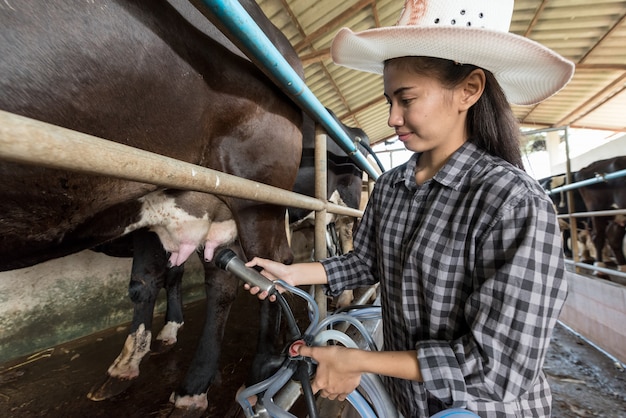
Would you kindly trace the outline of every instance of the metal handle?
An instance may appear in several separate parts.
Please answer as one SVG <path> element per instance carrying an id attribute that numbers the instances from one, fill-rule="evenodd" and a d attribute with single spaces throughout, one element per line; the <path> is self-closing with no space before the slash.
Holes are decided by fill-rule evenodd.
<path id="1" fill-rule="evenodd" d="M 246 267 L 244 262 L 238 258 L 234 251 L 227 249 L 223 249 L 217 253 L 214 259 L 215 264 L 219 267 L 234 274 L 252 287 L 258 287 L 263 291 L 267 291 L 269 295 L 275 291 L 275 283 L 262 275 L 253 268 Z"/>

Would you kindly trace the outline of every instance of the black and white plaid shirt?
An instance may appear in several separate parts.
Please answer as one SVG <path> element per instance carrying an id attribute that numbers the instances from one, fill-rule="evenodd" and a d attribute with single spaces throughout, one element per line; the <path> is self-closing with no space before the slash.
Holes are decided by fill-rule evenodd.
<path id="1" fill-rule="evenodd" d="M 552 332 L 567 294 L 560 234 L 552 203 L 538 183 L 522 171 L 466 142 L 432 179 L 418 187 L 414 177 L 417 153 L 407 163 L 380 175 L 355 237 L 354 252 L 322 261 L 328 275 L 330 294 L 380 282 L 383 313 L 384 350 L 416 350 L 424 383 L 386 378 L 390 393 L 405 418 L 426 417 L 446 408 L 465 407 L 484 417 L 549 417 L 551 412 L 551 393 L 542 367 Z"/>

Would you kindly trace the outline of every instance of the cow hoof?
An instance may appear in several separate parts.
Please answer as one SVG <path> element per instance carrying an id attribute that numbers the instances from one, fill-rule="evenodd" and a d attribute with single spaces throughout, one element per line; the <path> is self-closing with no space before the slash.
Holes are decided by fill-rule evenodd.
<path id="1" fill-rule="evenodd" d="M 199 418 L 203 416 L 205 411 L 208 409 L 208 401 L 206 393 L 195 395 L 178 396 L 174 391 L 171 395 L 169 400 L 173 408 L 167 417 L 176 418 Z"/>
<path id="2" fill-rule="evenodd" d="M 152 344 L 150 354 L 153 355 L 157 355 L 166 353 L 170 351 L 175 345 L 175 343 L 173 343 L 169 344 L 162 340 L 161 340 L 156 339 Z"/>
<path id="3" fill-rule="evenodd" d="M 134 379 L 121 379 L 106 375 L 105 379 L 101 383 L 94 385 L 87 395 L 88 398 L 93 401 L 100 401 L 109 399 L 122 393 L 130 387 L 134 381 Z"/>
<path id="4" fill-rule="evenodd" d="M 205 409 L 198 407 L 174 407 L 170 413 L 169 412 L 168 418 L 200 418 L 204 416 Z"/>

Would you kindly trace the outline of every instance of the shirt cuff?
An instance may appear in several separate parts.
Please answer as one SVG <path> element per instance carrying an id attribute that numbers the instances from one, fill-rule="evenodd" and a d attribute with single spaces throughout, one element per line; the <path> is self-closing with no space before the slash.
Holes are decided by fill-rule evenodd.
<path id="1" fill-rule="evenodd" d="M 320 262 L 324 268 L 326 272 L 327 278 L 327 284 L 322 286 L 327 296 L 335 297 L 340 295 L 344 289 L 338 285 L 341 284 L 337 282 L 337 278 L 341 277 L 339 273 L 342 269 L 342 265 L 341 261 L 336 258 L 321 259 Z"/>
<path id="2" fill-rule="evenodd" d="M 431 395 L 444 403 L 447 408 L 463 408 L 466 406 L 467 398 L 466 386 L 464 377 L 456 357 L 452 349 L 448 343 L 439 341 L 423 341 L 417 344 L 417 355 L 421 374 L 423 379 L 424 387 Z"/>

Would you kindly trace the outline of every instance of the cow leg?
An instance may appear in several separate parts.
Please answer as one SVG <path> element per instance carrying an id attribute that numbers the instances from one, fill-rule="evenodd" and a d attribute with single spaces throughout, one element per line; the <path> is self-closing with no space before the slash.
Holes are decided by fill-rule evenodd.
<path id="1" fill-rule="evenodd" d="M 271 303 L 266 300 L 259 302 L 259 331 L 257 337 L 257 343 L 255 356 L 252 363 L 250 371 L 244 384 L 239 390 L 235 397 L 239 396 L 239 392 L 270 377 L 281 365 L 285 358 L 278 354 L 285 345 L 287 340 L 294 341 L 296 336 L 288 336 L 286 340 L 281 341 L 279 337 L 281 333 L 281 326 L 280 322 L 282 315 L 281 309 L 278 303 Z M 248 398 L 250 405 L 255 406 L 263 394 L 259 393 Z"/>
<path id="2" fill-rule="evenodd" d="M 605 245 L 607 221 L 606 217 L 593 217 L 592 223 L 593 225 L 592 239 L 596 253 L 596 261 L 594 262 L 594 266 L 601 267 L 607 267 L 602 258 L 603 250 Z M 601 278 L 607 279 L 610 277 L 605 273 L 599 272 L 595 272 L 594 275 Z"/>
<path id="3" fill-rule="evenodd" d="M 622 244 L 621 248 L 622 250 L 622 254 L 625 258 L 626 261 L 626 229 L 622 229 L 624 234 L 622 238 Z M 624 272 L 626 272 L 626 265 L 619 264 L 619 271 Z"/>
<path id="4" fill-rule="evenodd" d="M 591 233 L 588 227 L 586 225 L 585 228 L 578 230 L 578 253 L 580 258 L 582 262 L 589 264 L 593 264 L 595 260 L 595 254 L 591 254 L 595 252 L 595 248 L 593 242 L 591 238 Z"/>
<path id="5" fill-rule="evenodd" d="M 570 245 L 571 239 L 571 230 L 567 229 L 563 230 L 562 229 L 562 234 L 563 246 L 564 256 L 568 258 L 572 258 L 573 254 L 572 249 Z"/>
<path id="6" fill-rule="evenodd" d="M 273 205 L 253 205 L 233 212 L 238 214 L 238 224 L 239 236 L 246 255 L 267 258 L 289 264 L 293 263 L 293 254 L 288 244 L 284 224 L 284 209 Z M 281 346 L 280 335 L 281 308 L 278 303 L 271 303 L 267 301 L 260 301 L 259 329 L 256 352 L 250 372 L 244 384 L 248 387 L 265 379 L 275 372 L 281 364 L 281 358 L 276 355 L 285 347 Z"/>
<path id="7" fill-rule="evenodd" d="M 166 272 L 165 283 L 166 298 L 167 302 L 166 307 L 165 324 L 157 336 L 152 347 L 152 354 L 161 354 L 170 350 L 176 344 L 178 331 L 183 326 L 184 322 L 182 300 L 182 279 L 184 271 L 184 265 L 172 267 Z"/>
<path id="8" fill-rule="evenodd" d="M 281 365 L 283 358 L 276 355 L 277 351 L 281 349 L 283 345 L 278 338 L 281 332 L 281 309 L 278 303 L 273 303 L 266 301 L 260 301 L 259 312 L 259 332 L 257 338 L 257 350 L 252 364 L 250 373 L 246 381 L 247 386 L 257 383 L 269 377 Z"/>
<path id="9" fill-rule="evenodd" d="M 612 221 L 608 223 L 606 230 L 607 242 L 609 246 L 612 251 L 617 263 L 619 271 L 626 272 L 626 258 L 624 252 L 624 241 L 626 234 L 626 230 L 624 226 L 622 226 L 616 222 Z"/>
<path id="10" fill-rule="evenodd" d="M 106 377 L 103 382 L 94 386 L 87 396 L 90 400 L 98 401 L 110 398 L 119 394 L 126 390 L 139 375 L 139 365 L 144 356 L 150 351 L 152 321 L 154 308 L 158 293 L 164 283 L 164 273 L 167 269 L 167 259 L 166 254 L 156 234 L 146 230 L 139 230 L 133 233 L 133 261 L 131 277 L 129 287 L 129 295 L 134 304 L 134 312 L 129 334 L 119 355 L 108 369 Z"/>
<path id="11" fill-rule="evenodd" d="M 170 402 L 174 403 L 175 409 L 170 416 L 201 417 L 208 406 L 207 391 L 209 387 L 217 377 L 222 339 L 230 310 L 232 304 L 236 296 L 239 285 L 238 279 L 229 273 L 216 267 L 213 263 L 203 262 L 205 270 L 206 312 L 204 325 L 198 345 L 190 366 L 182 382 L 175 392 L 170 396 Z M 233 245 L 232 249 L 240 254 L 240 250 Z"/>

